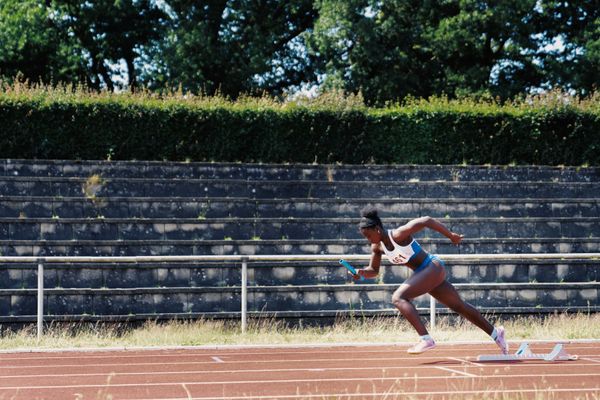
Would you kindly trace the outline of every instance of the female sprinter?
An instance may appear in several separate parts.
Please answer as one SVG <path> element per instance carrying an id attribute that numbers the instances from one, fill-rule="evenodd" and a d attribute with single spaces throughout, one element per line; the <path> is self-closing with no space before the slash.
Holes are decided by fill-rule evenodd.
<path id="1" fill-rule="evenodd" d="M 404 264 L 415 272 L 393 293 L 392 300 L 394 305 L 414 327 L 420 336 L 420 341 L 407 351 L 411 354 L 418 354 L 434 348 L 435 344 L 421 320 L 417 311 L 411 300 L 416 297 L 428 293 L 454 311 L 466 318 L 487 333 L 496 343 L 500 348 L 503 354 L 508 354 L 508 345 L 505 340 L 503 327 L 495 328 L 472 306 L 462 300 L 453 285 L 446 280 L 446 274 L 443 261 L 423 250 L 417 241 L 411 236 L 425 228 L 431 228 L 449 238 L 453 244 L 459 244 L 464 236 L 450 231 L 436 219 L 429 217 L 423 217 L 412 220 L 396 229 L 385 231 L 376 209 L 364 209 L 362 213 L 362 217 L 359 226 L 362 234 L 371 244 L 371 257 L 369 266 L 362 269 L 357 269 L 354 279 L 359 279 L 361 275 L 366 278 L 373 278 L 378 276 L 382 254 L 386 256 L 392 264 Z"/>

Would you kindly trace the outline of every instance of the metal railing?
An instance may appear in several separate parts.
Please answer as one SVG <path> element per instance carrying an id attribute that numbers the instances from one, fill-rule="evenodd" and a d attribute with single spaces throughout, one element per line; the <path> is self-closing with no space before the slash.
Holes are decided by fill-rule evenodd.
<path id="1" fill-rule="evenodd" d="M 206 255 L 184 256 L 44 256 L 40 257 L 32 256 L 0 256 L 0 263 L 37 263 L 38 267 L 37 300 L 37 336 L 40 340 L 43 332 L 44 284 L 44 264 L 59 263 L 137 263 L 160 262 L 229 261 L 241 261 L 241 327 L 243 334 L 246 330 L 247 323 L 248 261 L 324 261 L 344 259 L 354 261 L 370 260 L 370 254 L 361 255 Z M 525 254 L 439 254 L 438 256 L 446 261 L 498 260 L 575 259 L 600 259 L 600 253 L 529 253 Z M 436 303 L 434 298 L 430 296 L 430 328 L 435 329 Z"/>

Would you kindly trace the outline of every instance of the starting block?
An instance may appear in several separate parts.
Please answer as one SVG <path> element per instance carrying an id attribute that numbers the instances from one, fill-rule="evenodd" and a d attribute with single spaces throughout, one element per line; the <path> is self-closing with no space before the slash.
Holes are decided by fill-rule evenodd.
<path id="1" fill-rule="evenodd" d="M 566 352 L 563 344 L 556 344 L 550 353 L 542 354 L 534 354 L 531 350 L 528 343 L 524 342 L 520 346 L 516 353 L 506 355 L 502 354 L 498 355 L 480 355 L 477 357 L 477 361 L 518 361 L 533 360 L 556 361 L 570 361 L 579 359 L 577 355 L 571 355 Z"/>

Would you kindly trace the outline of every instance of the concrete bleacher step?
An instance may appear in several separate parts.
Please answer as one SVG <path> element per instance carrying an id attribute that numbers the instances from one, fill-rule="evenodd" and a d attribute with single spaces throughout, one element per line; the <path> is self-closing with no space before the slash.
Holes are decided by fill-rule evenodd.
<path id="1" fill-rule="evenodd" d="M 594 167 L 507 166 L 417 165 L 382 165 L 296 164 L 290 165 L 270 164 L 218 163 L 186 162 L 107 161 L 35 160 L 0 160 L 0 176 L 25 176 L 88 177 L 94 175 L 117 178 L 151 178 L 159 176 L 166 178 L 269 180 L 309 180 L 342 181 L 383 180 L 398 181 L 420 180 L 431 181 L 553 181 L 588 182 L 600 180 L 600 168 Z"/>
<path id="2" fill-rule="evenodd" d="M 356 228 L 360 211 L 366 204 L 379 207 L 386 226 L 392 227 L 416 216 L 429 215 L 442 219 L 448 227 L 467 235 L 461 246 L 454 246 L 445 238 L 431 232 L 416 237 L 433 254 L 485 254 L 597 252 L 600 247 L 600 168 L 557 167 L 296 165 L 204 163 L 0 160 L 0 255 L 15 256 L 87 255 L 92 256 L 305 254 L 369 254 L 369 245 Z M 110 318 L 156 318 L 204 316 L 231 317 L 240 316 L 240 263 L 91 264 L 47 265 L 45 277 L 47 313 L 55 318 L 75 320 Z M 571 310 L 600 310 L 598 303 L 600 274 L 598 260 L 527 260 L 447 262 L 448 276 L 464 297 L 482 309 L 497 312 Z M 385 265 L 379 279 L 350 285 L 344 269 L 330 262 L 249 263 L 250 312 L 271 311 L 281 316 L 333 315 L 359 310 L 364 313 L 391 312 L 390 294 L 410 273 L 407 268 Z M 17 264 L 0 268 L 0 321 L 26 319 L 35 313 L 36 265 Z M 426 298 L 416 300 L 420 308 L 428 305 Z"/>
<path id="3" fill-rule="evenodd" d="M 137 314 L 142 314 L 149 318 L 153 315 L 168 314 L 216 313 L 223 312 L 238 313 L 240 308 L 240 287 L 227 287 L 138 288 L 132 289 L 47 289 L 46 294 L 46 313 L 50 315 L 67 315 L 83 317 L 97 315 L 113 315 L 133 317 Z M 370 312 L 390 309 L 390 298 L 397 288 L 397 284 L 377 284 L 373 285 L 318 285 L 250 287 L 248 291 L 248 310 L 277 313 L 296 312 L 316 313 L 326 311 L 338 313 L 342 310 L 351 310 L 360 315 L 363 310 Z M 558 283 L 455 284 L 462 298 L 481 310 L 509 308 L 551 308 L 555 310 L 574 309 L 593 311 L 600 311 L 598 304 L 599 282 L 562 284 Z M 33 316 L 36 312 L 36 291 L 32 289 L 2 289 L 0 293 L 0 321 L 9 319 L 13 316 Z M 428 298 L 423 296 L 415 299 L 415 303 L 420 309 L 428 306 Z"/>
<path id="4" fill-rule="evenodd" d="M 267 219 L 251 218 L 195 219 L 117 219 L 105 218 L 83 219 L 55 218 L 0 218 L 0 240 L 172 240 L 218 240 L 233 239 L 240 240 L 313 239 L 358 239 L 363 238 L 357 227 L 360 219 L 352 218 L 271 218 Z M 539 218 L 445 218 L 441 219 L 449 229 L 470 238 L 516 238 L 520 237 L 567 238 L 589 238 L 600 237 L 600 218 L 585 217 L 581 218 Z M 406 219 L 386 218 L 386 227 L 391 228 L 406 224 Z M 416 237 L 426 235 L 435 236 L 435 232 L 420 232 Z"/>
<path id="5" fill-rule="evenodd" d="M 203 198 L 220 197 L 269 199 L 276 198 L 401 198 L 591 198 L 600 198 L 600 182 L 549 182 L 527 181 L 497 181 L 493 182 L 475 181 L 460 182 L 446 181 L 421 181 L 417 182 L 397 181 L 296 181 L 292 180 L 280 181 L 260 181 L 211 179 L 164 179 L 112 178 L 99 181 L 90 181 L 84 178 L 34 177 L 0 177 L 0 196 L 43 196 L 82 197 L 86 195 L 91 198 L 113 197 L 164 197 L 169 196 Z"/>
<path id="6" fill-rule="evenodd" d="M 594 217 L 600 216 L 600 198 L 551 198 L 522 199 L 498 198 L 461 198 L 449 199 L 405 198 L 383 199 L 374 198 L 354 199 L 305 199 L 301 198 L 285 199 L 213 198 L 149 197 L 111 197 L 105 198 L 9 196 L 4 196 L 0 202 L 0 218 L 206 218 L 290 218 L 357 218 L 364 207 L 375 206 L 382 210 L 382 216 L 413 218 L 426 215 L 437 217 Z"/>
<path id="7" fill-rule="evenodd" d="M 340 239 L 336 240 L 307 239 L 303 240 L 92 240 L 0 240 L 0 256 L 122 256 L 153 255 L 242 255 L 265 254 L 369 254 L 370 248 L 365 239 Z M 452 245 L 447 239 L 421 238 L 420 243 L 430 252 L 436 254 L 481 254 L 534 253 L 574 253 L 597 252 L 600 247 L 600 238 L 586 238 L 488 238 L 464 239 L 459 246 Z"/>
<path id="8" fill-rule="evenodd" d="M 228 261 L 214 262 L 204 262 L 179 263 L 173 262 L 112 264 L 108 263 L 50 263 L 45 265 L 44 288 L 110 289 L 143 287 L 152 288 L 208 287 L 241 286 L 241 263 Z M 446 261 L 447 279 L 453 283 L 543 283 L 600 282 L 600 266 L 595 260 L 566 260 L 554 259 L 532 260 L 500 260 Z M 295 261 L 265 262 L 253 261 L 248 263 L 248 286 L 342 285 L 353 282 L 344 268 L 334 261 Z M 37 287 L 37 264 L 15 263 L 0 269 L 0 289 L 29 289 Z M 412 274 L 407 267 L 384 263 L 377 278 L 354 282 L 359 285 L 368 284 L 400 284 Z M 365 266 L 367 262 L 354 262 L 357 267 Z"/>

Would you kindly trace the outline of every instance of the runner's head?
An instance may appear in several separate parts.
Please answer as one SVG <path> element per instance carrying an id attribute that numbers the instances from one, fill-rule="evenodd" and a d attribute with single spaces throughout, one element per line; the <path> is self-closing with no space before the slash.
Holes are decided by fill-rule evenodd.
<path id="1" fill-rule="evenodd" d="M 371 208 L 366 208 L 361 211 L 361 219 L 359 225 L 360 231 L 363 236 L 368 239 L 370 243 L 376 244 L 383 240 L 383 236 L 385 231 L 383 227 L 382 222 L 378 215 L 378 210 L 375 208 L 369 207 Z"/>

